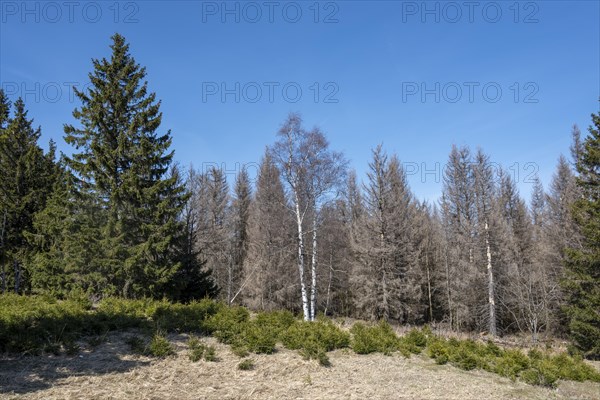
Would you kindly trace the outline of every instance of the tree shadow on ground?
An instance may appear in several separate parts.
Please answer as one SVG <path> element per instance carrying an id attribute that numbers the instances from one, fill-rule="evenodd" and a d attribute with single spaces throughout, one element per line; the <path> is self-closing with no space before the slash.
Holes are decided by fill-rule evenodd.
<path id="1" fill-rule="evenodd" d="M 150 364 L 150 361 L 127 355 L 131 353 L 121 339 L 114 337 L 92 350 L 82 350 L 79 354 L 72 356 L 62 355 L 56 356 L 52 355 L 32 356 L 0 356 L 0 393 L 24 394 L 46 389 L 56 385 L 61 385 L 60 380 L 75 376 L 90 376 L 114 373 L 124 373 L 136 368 Z"/>

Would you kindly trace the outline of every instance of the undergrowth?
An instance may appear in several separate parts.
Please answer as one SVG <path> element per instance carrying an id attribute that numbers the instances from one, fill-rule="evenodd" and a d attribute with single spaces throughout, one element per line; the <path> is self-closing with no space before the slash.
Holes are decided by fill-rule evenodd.
<path id="1" fill-rule="evenodd" d="M 230 346 L 233 353 L 243 358 L 251 354 L 270 354 L 276 351 L 278 345 L 297 351 L 307 360 L 316 360 L 323 366 L 331 365 L 328 354 L 332 350 L 349 347 L 357 354 L 381 353 L 387 355 L 398 353 L 406 357 L 422 353 L 440 365 L 449 364 L 464 370 L 480 369 L 534 385 L 554 387 L 559 380 L 590 381 L 600 382 L 600 374 L 577 354 L 553 354 L 547 351 L 531 350 L 527 354 L 517 349 L 503 349 L 493 343 L 468 340 L 448 339 L 434 335 L 429 328 L 413 329 L 401 337 L 397 335 L 389 324 L 382 321 L 377 324 L 355 323 L 348 333 L 329 318 L 319 317 L 316 321 L 306 322 L 298 319 L 288 311 L 261 312 L 252 316 L 247 309 L 239 306 L 229 307 L 211 300 L 204 300 L 187 304 L 174 304 L 164 300 L 106 298 L 94 307 L 82 296 L 59 300 L 43 296 L 19 296 L 12 294 L 0 295 L 0 351 L 36 355 L 45 353 L 74 355 L 80 350 L 77 341 L 85 337 L 91 348 L 98 346 L 104 341 L 108 332 L 136 329 L 145 336 L 129 336 L 126 341 L 132 352 L 157 357 L 165 357 L 175 354 L 175 349 L 165 336 L 170 332 L 183 332 L 201 335 L 212 335 L 221 342 Z M 188 343 L 190 361 L 217 361 L 216 347 L 206 345 L 197 336 L 191 336 Z M 252 369 L 253 361 L 246 359 L 239 363 L 239 369 Z"/>

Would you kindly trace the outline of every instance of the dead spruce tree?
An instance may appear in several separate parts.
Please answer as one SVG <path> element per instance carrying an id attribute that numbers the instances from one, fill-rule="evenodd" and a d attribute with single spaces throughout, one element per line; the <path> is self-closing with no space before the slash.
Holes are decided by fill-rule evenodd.
<path id="1" fill-rule="evenodd" d="M 241 288 L 244 304 L 255 309 L 270 310 L 283 308 L 293 310 L 297 309 L 296 279 L 289 273 L 288 266 L 294 263 L 295 233 L 294 224 L 279 171 L 270 153 L 266 151 L 260 163 L 254 197 L 250 205 L 248 225 L 248 253 L 244 261 L 243 274 L 244 278 Z"/>
<path id="2" fill-rule="evenodd" d="M 476 219 L 476 208 L 473 178 L 473 170 L 471 166 L 471 153 L 467 147 L 458 148 L 453 145 L 444 173 L 442 198 L 440 204 L 446 243 L 446 259 L 445 263 L 448 321 L 453 329 L 459 330 L 465 328 L 470 329 L 474 327 L 476 303 L 479 275 L 474 256 L 474 235 Z"/>
<path id="3" fill-rule="evenodd" d="M 229 214 L 230 228 L 231 252 L 230 263 L 228 264 L 227 281 L 227 300 L 230 305 L 240 292 L 243 276 L 243 264 L 247 256 L 248 248 L 248 225 L 251 194 L 250 179 L 247 171 L 244 167 L 236 177 L 234 188 L 234 193 Z"/>
<path id="4" fill-rule="evenodd" d="M 272 151 L 274 160 L 279 167 L 290 191 L 293 205 L 293 213 L 296 221 L 298 246 L 297 251 L 300 289 L 304 319 L 310 321 L 315 319 L 316 311 L 318 246 L 318 224 L 320 207 L 336 196 L 336 191 L 343 181 L 347 163 L 342 154 L 330 150 L 328 142 L 323 133 L 317 128 L 308 131 L 303 128 L 301 117 L 297 114 L 290 114 L 278 132 L 278 140 L 273 146 Z M 310 293 L 307 286 L 306 255 L 306 241 L 305 236 L 308 232 L 311 236 L 310 275 Z"/>
<path id="5" fill-rule="evenodd" d="M 368 182 L 364 187 L 364 215 L 358 220 L 359 226 L 354 232 L 352 242 L 357 260 L 354 275 L 354 289 L 357 293 L 356 301 L 359 314 L 366 318 L 404 321 L 414 321 L 422 311 L 420 287 L 417 283 L 416 270 L 417 251 L 415 244 L 414 226 L 416 221 L 416 209 L 412 194 L 409 189 L 406 176 L 397 157 L 388 158 L 380 145 L 373 152 L 373 160 L 369 163 Z"/>

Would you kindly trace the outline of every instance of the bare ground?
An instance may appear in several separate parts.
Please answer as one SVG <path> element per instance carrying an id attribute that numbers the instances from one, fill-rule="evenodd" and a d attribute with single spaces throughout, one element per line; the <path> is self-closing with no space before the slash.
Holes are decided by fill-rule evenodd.
<path id="1" fill-rule="evenodd" d="M 230 352 L 229 347 L 217 343 L 213 338 L 204 338 L 205 342 L 215 345 L 219 360 L 215 362 L 201 361 L 194 363 L 187 358 L 186 335 L 173 335 L 168 338 L 177 345 L 177 356 L 161 360 L 132 355 L 124 342 L 126 335 L 114 333 L 108 336 L 106 341 L 94 350 L 84 349 L 78 356 L 48 356 L 9 358 L 0 358 L 0 399 L 262 399 L 377 399 L 470 400 L 529 399 L 600 400 L 600 383 L 560 382 L 557 389 L 535 387 L 482 371 L 462 371 L 449 365 L 440 366 L 425 357 L 414 356 L 408 360 L 399 355 L 387 356 L 378 354 L 365 356 L 356 355 L 349 350 L 339 350 L 328 354 L 333 365 L 328 368 L 319 366 L 315 361 L 305 361 L 294 351 L 279 349 L 274 355 L 251 355 L 256 365 L 253 370 L 243 371 L 236 368 L 241 359 Z"/>

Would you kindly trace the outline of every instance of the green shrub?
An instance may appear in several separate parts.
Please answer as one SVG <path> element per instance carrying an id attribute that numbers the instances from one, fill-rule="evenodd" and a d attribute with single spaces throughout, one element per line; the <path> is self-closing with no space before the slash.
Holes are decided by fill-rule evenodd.
<path id="1" fill-rule="evenodd" d="M 281 341 L 286 348 L 294 350 L 300 350 L 300 354 L 306 359 L 317 359 L 322 366 L 329 366 L 330 362 L 326 353 L 335 349 L 348 347 L 350 343 L 350 335 L 343 331 L 330 320 L 324 318 L 320 318 L 316 321 L 311 322 L 301 321 L 297 321 L 281 333 Z"/>
<path id="2" fill-rule="evenodd" d="M 342 330 L 329 320 L 321 319 L 312 322 L 302 321 L 297 321 L 281 334 L 281 341 L 286 348 L 294 350 L 312 346 L 316 343 L 326 351 L 331 351 L 340 348 L 348 347 L 350 342 L 350 335 Z"/>
<path id="3" fill-rule="evenodd" d="M 425 348 L 428 342 L 428 336 L 425 330 L 416 329 L 412 329 L 405 335 L 401 339 L 402 343 L 409 348 L 414 349 L 420 349 L 415 351 L 419 353 L 424 348 Z"/>
<path id="4" fill-rule="evenodd" d="M 237 356 L 241 358 L 247 357 L 249 354 L 248 347 L 247 349 L 246 345 L 240 342 L 241 343 L 235 343 L 231 345 L 231 351 Z"/>
<path id="5" fill-rule="evenodd" d="M 238 364 L 237 368 L 241 370 L 251 370 L 253 369 L 255 364 L 254 364 L 253 360 L 249 359 L 245 359 Z"/>
<path id="6" fill-rule="evenodd" d="M 288 311 L 273 311 L 269 312 L 261 312 L 257 314 L 253 322 L 262 327 L 271 331 L 278 337 L 286 330 L 291 326 L 297 321 L 293 314 Z"/>
<path id="7" fill-rule="evenodd" d="M 256 321 L 252 321 L 243 325 L 243 329 L 237 341 L 231 345 L 242 347 L 252 352 L 257 353 L 270 354 L 274 352 L 277 341 L 277 332 L 271 329 L 267 326 L 262 326 Z"/>
<path id="8" fill-rule="evenodd" d="M 155 357 L 162 358 L 176 354 L 173 346 L 168 340 L 162 333 L 155 333 L 148 347 L 148 353 Z"/>
<path id="9" fill-rule="evenodd" d="M 388 355 L 401 349 L 401 342 L 400 340 L 393 331 L 390 325 L 383 321 L 381 321 L 378 325 L 372 326 L 366 326 L 361 323 L 354 324 L 351 330 L 353 336 L 351 346 L 353 351 L 358 354 L 367 354 L 375 352 L 379 352 Z"/>
<path id="10" fill-rule="evenodd" d="M 429 357 L 433 358 L 437 364 L 441 365 L 446 364 L 449 360 L 449 352 L 447 348 L 446 343 L 441 339 L 437 339 L 439 340 L 431 341 L 428 347 L 428 353 Z"/>
<path id="11" fill-rule="evenodd" d="M 206 299 L 199 302 L 195 301 L 188 304 L 180 304 L 162 303 L 158 305 L 152 315 L 152 319 L 157 327 L 169 331 L 210 333 L 206 325 L 206 320 L 220 311 L 225 306 L 208 299 Z"/>
<path id="12" fill-rule="evenodd" d="M 216 355 L 216 348 L 213 346 L 206 346 L 204 353 L 204 360 L 210 362 L 214 362 L 218 361 L 218 359 Z"/>
<path id="13" fill-rule="evenodd" d="M 243 307 L 236 306 L 232 307 L 221 307 L 215 314 L 211 316 L 205 321 L 204 326 L 208 332 L 212 333 L 220 342 L 227 344 L 231 344 L 240 337 L 245 328 L 250 316 L 248 310 Z"/>
<path id="14" fill-rule="evenodd" d="M 70 300 L 59 301 L 43 296 L 23 296 L 7 293 L 0 296 L 0 352 L 14 352 L 34 354 L 39 354 L 45 347 L 51 352 L 56 352 L 51 346 L 60 346 L 64 343 L 72 342 L 88 332 L 90 313 L 81 302 Z"/>
<path id="15" fill-rule="evenodd" d="M 600 373 L 591 366 L 585 363 L 581 357 L 572 357 L 565 353 L 562 354 L 548 357 L 547 361 L 555 370 L 559 378 L 567 380 L 579 381 L 580 382 L 588 380 L 596 382 L 600 382 Z"/>
<path id="16" fill-rule="evenodd" d="M 151 328 L 152 316 L 155 310 L 158 306 L 159 302 L 149 299 L 139 299 L 135 300 L 118 298 L 113 297 L 103 299 L 99 304 L 96 311 L 97 314 L 94 322 L 102 329 L 107 330 L 118 330 L 130 328 Z"/>
<path id="17" fill-rule="evenodd" d="M 498 359 L 495 367 L 494 372 L 502 376 L 508 377 L 514 380 L 523 371 L 530 367 L 530 362 L 529 358 L 520 351 L 511 349 L 504 352 L 503 356 Z"/>
<path id="18" fill-rule="evenodd" d="M 519 378 L 529 384 L 550 387 L 554 387 L 559 376 L 557 369 L 548 359 L 541 359 L 536 364 L 520 373 Z"/>
<path id="19" fill-rule="evenodd" d="M 198 338 L 191 336 L 186 344 L 188 344 L 189 352 L 188 356 L 191 361 L 195 362 L 199 361 L 203 357 L 206 347 Z"/>

